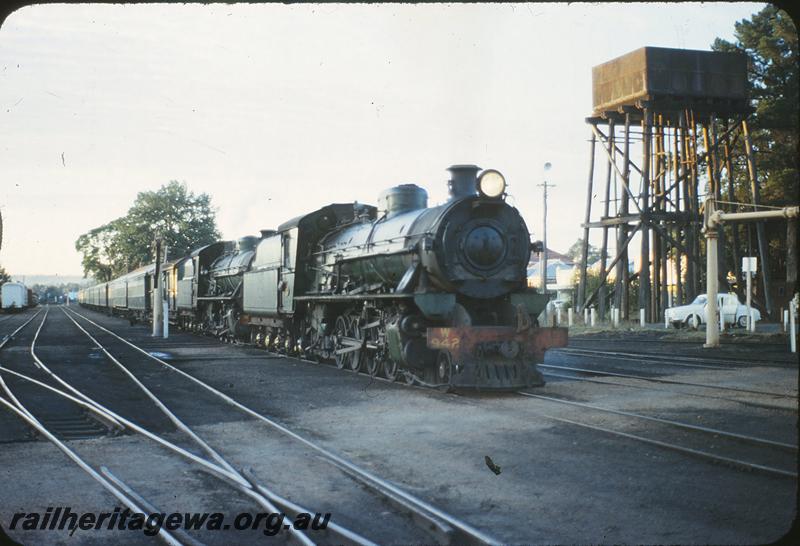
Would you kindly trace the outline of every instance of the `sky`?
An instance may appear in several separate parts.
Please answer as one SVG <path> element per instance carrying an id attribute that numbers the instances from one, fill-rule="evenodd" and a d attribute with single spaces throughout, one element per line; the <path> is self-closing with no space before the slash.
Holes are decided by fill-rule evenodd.
<path id="1" fill-rule="evenodd" d="M 520 209 L 535 239 L 541 237 L 543 164 L 550 161 L 547 246 L 563 253 L 581 235 L 587 180 L 592 67 L 640 47 L 653 46 L 708 50 L 715 37 L 733 40 L 734 23 L 763 9 L 762 3 L 530 4 L 135 4 L 54 4 L 27 6 L 9 15 L 0 29 L 0 210 L 4 219 L 0 264 L 15 276 L 37 274 L 80 275 L 82 270 L 74 242 L 83 233 L 125 214 L 139 191 L 155 190 L 172 180 L 185 181 L 191 191 L 209 193 L 216 208 L 218 226 L 225 239 L 256 233 L 333 202 L 375 203 L 382 188 L 413 182 L 427 189 L 431 205 L 446 200 L 447 166 L 466 162 L 500 170 L 508 180 L 509 202 Z"/>

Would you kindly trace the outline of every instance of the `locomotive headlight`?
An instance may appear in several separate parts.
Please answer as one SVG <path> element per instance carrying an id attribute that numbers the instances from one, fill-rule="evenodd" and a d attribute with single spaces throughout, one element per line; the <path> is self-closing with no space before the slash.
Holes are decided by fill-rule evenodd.
<path id="1" fill-rule="evenodd" d="M 506 182 L 502 174 L 498 171 L 491 169 L 483 171 L 478 180 L 478 189 L 482 196 L 490 198 L 499 198 L 504 194 L 506 187 Z"/>

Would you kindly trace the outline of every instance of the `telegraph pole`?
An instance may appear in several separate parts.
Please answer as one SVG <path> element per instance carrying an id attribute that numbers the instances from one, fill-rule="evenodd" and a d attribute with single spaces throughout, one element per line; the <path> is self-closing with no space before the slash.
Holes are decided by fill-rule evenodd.
<path id="1" fill-rule="evenodd" d="M 554 187 L 554 185 L 548 183 L 545 174 L 545 181 L 537 186 L 543 187 L 543 227 L 542 242 L 543 244 L 542 255 L 540 263 L 540 275 L 542 291 L 543 295 L 547 293 L 546 281 L 547 279 L 547 259 L 548 255 L 547 246 L 547 191 L 548 187 Z M 552 166 L 550 162 L 546 162 L 543 166 L 545 173 L 550 170 Z"/>

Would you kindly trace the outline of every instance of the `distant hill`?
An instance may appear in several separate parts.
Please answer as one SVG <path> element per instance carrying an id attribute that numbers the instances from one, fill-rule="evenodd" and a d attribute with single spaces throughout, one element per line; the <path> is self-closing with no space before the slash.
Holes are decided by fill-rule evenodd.
<path id="1" fill-rule="evenodd" d="M 33 286 L 34 284 L 51 285 L 57 286 L 63 284 L 69 283 L 90 284 L 94 284 L 94 281 L 90 279 L 85 279 L 81 276 L 77 275 L 12 275 L 12 280 L 18 282 L 22 282 L 28 286 Z"/>

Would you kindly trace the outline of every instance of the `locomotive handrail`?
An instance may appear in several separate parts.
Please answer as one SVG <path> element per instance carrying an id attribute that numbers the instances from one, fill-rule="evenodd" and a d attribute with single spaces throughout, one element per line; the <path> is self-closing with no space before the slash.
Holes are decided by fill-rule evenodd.
<path id="1" fill-rule="evenodd" d="M 371 246 L 375 247 L 383 244 L 387 244 L 398 239 L 407 239 L 419 237 L 423 237 L 427 235 L 433 235 L 433 232 L 429 231 L 414 234 L 400 235 L 382 240 L 377 242 L 340 247 L 336 247 L 335 250 L 340 251 L 351 249 Z M 313 252 L 311 256 L 316 256 L 329 253 L 335 249 L 330 249 L 326 250 L 322 250 L 317 252 Z"/>
<path id="2" fill-rule="evenodd" d="M 396 298 L 413 299 L 414 294 L 400 293 L 377 294 L 361 293 L 363 294 L 351 295 L 318 295 L 296 296 L 293 299 L 297 301 L 358 301 L 366 299 L 364 298 L 375 299 L 391 299 Z"/>

